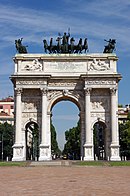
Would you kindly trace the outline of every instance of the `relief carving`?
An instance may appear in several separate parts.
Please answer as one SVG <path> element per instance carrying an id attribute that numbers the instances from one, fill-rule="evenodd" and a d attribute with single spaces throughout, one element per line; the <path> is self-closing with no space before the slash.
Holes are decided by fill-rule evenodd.
<path id="1" fill-rule="evenodd" d="M 34 103 L 24 103 L 24 110 L 32 110 L 34 107 Z"/>
<path id="2" fill-rule="evenodd" d="M 118 152 L 119 152 L 117 148 L 113 148 L 111 149 L 112 155 L 113 156 L 118 156 Z"/>
<path id="3" fill-rule="evenodd" d="M 15 152 L 16 156 L 21 156 L 22 154 L 22 148 L 16 148 Z"/>
<path id="4" fill-rule="evenodd" d="M 39 59 L 34 59 L 32 63 L 33 64 L 29 64 L 25 65 L 24 69 L 28 71 L 42 71 L 42 64 L 37 60 Z"/>
<path id="5" fill-rule="evenodd" d="M 48 147 L 47 149 L 45 148 L 41 148 L 40 151 L 40 155 L 43 156 L 48 156 Z"/>
<path id="6" fill-rule="evenodd" d="M 104 110 L 108 111 L 109 109 L 109 104 L 110 106 L 109 99 L 102 97 L 98 97 L 96 98 L 91 98 L 91 106 L 92 110 L 103 110 L 104 112 Z"/>
<path id="7" fill-rule="evenodd" d="M 92 155 L 91 150 L 92 149 L 88 148 L 86 150 L 86 156 L 91 156 Z"/>
<path id="8" fill-rule="evenodd" d="M 103 61 L 103 62 L 99 60 L 98 61 L 95 59 L 93 59 L 93 63 L 92 61 L 88 66 L 88 71 L 101 71 L 110 70 L 109 63 L 107 63 Z"/>
<path id="9" fill-rule="evenodd" d="M 41 106 L 40 108 L 41 103 L 40 100 L 36 99 L 36 100 L 29 98 L 28 98 L 24 100 L 23 105 L 23 112 L 30 112 L 34 111 L 32 112 L 36 111 L 34 112 L 40 111 Z"/>
<path id="10" fill-rule="evenodd" d="M 102 109 L 102 102 L 93 102 L 91 103 L 92 105 L 92 109 Z"/>
<path id="11" fill-rule="evenodd" d="M 49 101 L 53 99 L 55 97 L 62 95 L 62 91 L 57 90 L 59 91 L 53 90 L 52 91 L 48 91 L 47 96 L 47 97 Z"/>

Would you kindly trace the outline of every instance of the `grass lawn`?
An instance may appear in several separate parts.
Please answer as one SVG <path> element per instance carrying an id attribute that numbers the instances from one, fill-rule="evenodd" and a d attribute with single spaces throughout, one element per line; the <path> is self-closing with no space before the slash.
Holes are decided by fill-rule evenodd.
<path id="1" fill-rule="evenodd" d="M 104 166 L 108 167 L 117 166 L 115 167 L 122 166 L 130 166 L 130 161 L 75 161 L 73 162 L 72 160 L 72 165 L 83 166 Z M 27 166 L 29 167 L 31 162 L 26 161 L 20 162 L 10 162 L 12 161 L 6 162 L 7 161 L 3 162 L 0 162 L 0 167 L 6 166 L 10 167 L 11 166 L 23 167 L 27 167 Z"/>
<path id="2" fill-rule="evenodd" d="M 76 165 L 83 166 L 130 166 L 130 161 L 83 161 L 75 163 Z"/>
<path id="3" fill-rule="evenodd" d="M 0 167 L 3 166 L 15 166 L 24 167 L 28 165 L 28 162 L 14 162 L 8 161 L 10 162 L 0 162 Z"/>

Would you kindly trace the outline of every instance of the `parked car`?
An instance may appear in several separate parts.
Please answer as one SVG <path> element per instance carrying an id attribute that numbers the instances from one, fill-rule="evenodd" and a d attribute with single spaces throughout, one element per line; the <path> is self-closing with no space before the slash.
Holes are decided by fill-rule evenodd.
<path id="1" fill-rule="evenodd" d="M 63 155 L 62 159 L 65 160 L 67 160 L 67 155 Z"/>

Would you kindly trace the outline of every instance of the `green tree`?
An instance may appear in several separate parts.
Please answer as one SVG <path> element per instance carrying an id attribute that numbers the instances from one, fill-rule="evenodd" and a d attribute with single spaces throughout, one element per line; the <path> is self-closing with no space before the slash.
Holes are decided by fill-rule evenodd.
<path id="1" fill-rule="evenodd" d="M 122 104 L 118 104 L 118 107 L 121 108 L 124 106 Z"/>
<path id="2" fill-rule="evenodd" d="M 126 123 L 122 124 L 119 124 L 119 129 L 120 143 L 120 148 L 121 156 L 126 156 L 128 160 L 130 157 L 130 119 L 128 115 L 128 119 L 129 119 Z"/>
<path id="3" fill-rule="evenodd" d="M 0 124 L 0 142 L 1 140 L 0 145 L 0 157 L 2 160 L 2 150 L 3 152 L 3 158 L 5 161 L 7 157 L 11 158 L 13 153 L 13 151 L 12 147 L 14 143 L 14 126 L 11 126 L 13 125 L 7 123 L 6 121 L 4 124 Z"/>
<path id="4" fill-rule="evenodd" d="M 66 142 L 64 146 L 63 154 L 69 155 L 72 159 L 73 156 L 73 159 L 80 159 L 80 123 L 78 122 L 76 127 L 74 127 L 70 129 L 65 132 L 65 136 Z"/>
<path id="5" fill-rule="evenodd" d="M 130 112 L 128 112 L 128 116 L 127 117 L 130 122 Z"/>
<path id="6" fill-rule="evenodd" d="M 54 126 L 53 125 L 51 121 L 51 146 L 52 154 L 59 155 L 61 154 L 61 152 L 58 146 L 57 137 L 56 131 Z"/>

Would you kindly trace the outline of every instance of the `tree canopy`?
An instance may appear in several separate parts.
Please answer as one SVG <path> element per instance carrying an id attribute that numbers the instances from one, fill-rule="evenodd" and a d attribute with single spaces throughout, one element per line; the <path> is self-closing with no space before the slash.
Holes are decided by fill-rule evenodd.
<path id="1" fill-rule="evenodd" d="M 51 144 L 52 156 L 53 154 L 56 155 L 60 155 L 61 153 L 61 152 L 58 146 L 57 137 L 56 131 L 54 126 L 51 121 Z"/>
<path id="2" fill-rule="evenodd" d="M 74 127 L 70 129 L 65 132 L 65 136 L 66 142 L 64 146 L 63 154 L 64 154 L 68 155 L 70 159 L 80 159 L 80 123 L 78 122 L 76 127 Z"/>
<path id="3" fill-rule="evenodd" d="M 7 157 L 11 158 L 13 153 L 13 151 L 12 147 L 14 143 L 14 126 L 11 126 L 13 125 L 7 123 L 6 121 L 4 124 L 0 124 L 0 159 L 4 158 L 2 159 L 6 160 Z M 2 150 L 3 152 L 3 158 L 2 155 Z"/>
<path id="4" fill-rule="evenodd" d="M 119 124 L 119 130 L 120 144 L 120 148 L 121 156 L 126 156 L 128 160 L 129 158 L 130 160 L 130 112 L 128 115 L 128 121 L 126 122 L 127 123 Z"/>

